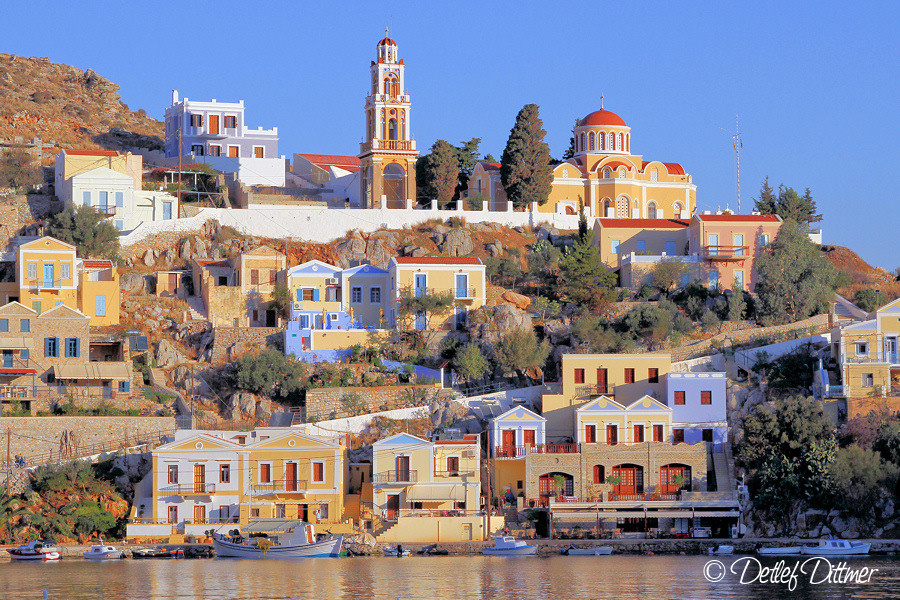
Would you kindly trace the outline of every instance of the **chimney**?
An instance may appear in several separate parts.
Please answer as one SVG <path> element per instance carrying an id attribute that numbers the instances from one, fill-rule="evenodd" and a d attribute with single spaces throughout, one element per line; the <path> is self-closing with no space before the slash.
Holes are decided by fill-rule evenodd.
<path id="1" fill-rule="evenodd" d="M 175 89 L 172 92 L 172 104 L 173 106 L 179 103 L 179 96 L 178 91 L 179 90 Z"/>

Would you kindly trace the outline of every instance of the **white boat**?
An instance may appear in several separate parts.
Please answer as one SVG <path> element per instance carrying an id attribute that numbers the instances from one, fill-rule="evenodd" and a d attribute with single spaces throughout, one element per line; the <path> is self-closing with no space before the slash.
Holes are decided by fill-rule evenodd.
<path id="1" fill-rule="evenodd" d="M 815 546 L 803 546 L 800 553 L 806 555 L 825 556 L 868 555 L 871 545 L 870 543 L 845 540 L 841 540 L 830 538 L 825 538 L 820 540 L 819 545 Z"/>
<path id="2" fill-rule="evenodd" d="M 7 551 L 10 555 L 11 560 L 16 561 L 57 561 L 61 559 L 61 552 L 54 542 L 39 540 L 35 540 L 24 545 Z"/>
<path id="3" fill-rule="evenodd" d="M 606 556 L 611 555 L 613 551 L 613 547 L 609 546 L 603 546 L 588 548 L 577 548 L 569 546 L 571 547 L 561 549 L 561 554 L 569 556 Z"/>
<path id="4" fill-rule="evenodd" d="M 240 536 L 226 536 L 218 533 L 213 535 L 213 545 L 218 557 L 252 558 L 254 559 L 271 558 L 277 559 L 284 558 L 330 557 L 341 555 L 343 536 L 333 537 L 318 541 L 312 524 L 300 524 L 284 532 L 280 532 L 270 537 L 256 537 L 247 539 Z"/>
<path id="5" fill-rule="evenodd" d="M 108 545 L 102 543 L 93 545 L 92 544 L 91 548 L 83 553 L 83 558 L 91 560 L 121 559 L 125 557 L 123 550 L 116 549 L 114 546 Z"/>
<path id="6" fill-rule="evenodd" d="M 732 555 L 734 552 L 734 545 L 724 545 L 724 544 L 716 547 L 715 549 L 711 548 L 707 551 L 709 555 Z"/>
<path id="7" fill-rule="evenodd" d="M 802 548 L 799 546 L 788 546 L 786 547 L 769 547 L 765 548 L 761 547 L 756 550 L 759 555 L 772 556 L 782 556 L 797 555 L 801 554 Z"/>
<path id="8" fill-rule="evenodd" d="M 400 546 L 399 552 L 397 547 L 386 547 L 382 550 L 385 556 L 401 557 L 406 557 L 411 556 L 411 551 Z"/>
<path id="9" fill-rule="evenodd" d="M 535 555 L 537 551 L 537 545 L 527 545 L 526 542 L 517 540 L 511 536 L 494 536 L 495 548 L 483 548 L 483 555 L 490 556 L 524 556 Z"/>

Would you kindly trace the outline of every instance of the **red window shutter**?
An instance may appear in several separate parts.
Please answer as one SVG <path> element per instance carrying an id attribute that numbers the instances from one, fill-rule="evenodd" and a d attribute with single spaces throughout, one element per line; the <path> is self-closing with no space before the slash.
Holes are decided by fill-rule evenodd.
<path id="1" fill-rule="evenodd" d="M 575 383 L 579 384 L 584 383 L 584 369 L 575 369 L 574 372 L 574 377 Z"/>
<path id="2" fill-rule="evenodd" d="M 701 404 L 706 405 L 711 405 L 712 401 L 712 391 L 701 391 Z"/>
<path id="3" fill-rule="evenodd" d="M 685 405 L 685 391 L 674 391 L 674 405 Z"/>
<path id="4" fill-rule="evenodd" d="M 635 379 L 635 368 L 625 368 L 625 383 L 634 383 Z"/>

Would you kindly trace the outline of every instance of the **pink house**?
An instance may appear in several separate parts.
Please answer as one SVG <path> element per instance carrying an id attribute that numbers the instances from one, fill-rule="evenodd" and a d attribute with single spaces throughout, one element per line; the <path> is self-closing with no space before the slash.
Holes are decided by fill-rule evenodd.
<path id="1" fill-rule="evenodd" d="M 689 253 L 699 255 L 705 264 L 708 281 L 704 282 L 711 288 L 729 289 L 738 288 L 748 291 L 754 290 L 758 277 L 754 264 L 754 260 L 764 246 L 773 240 L 777 234 L 781 224 L 781 218 L 775 215 L 696 214 L 692 218 L 689 229 Z"/>

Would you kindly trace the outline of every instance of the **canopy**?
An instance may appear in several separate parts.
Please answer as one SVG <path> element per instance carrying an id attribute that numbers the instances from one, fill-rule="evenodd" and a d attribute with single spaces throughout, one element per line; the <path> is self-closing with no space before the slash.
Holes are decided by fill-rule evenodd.
<path id="1" fill-rule="evenodd" d="M 461 502 L 466 500 L 466 486 L 458 484 L 447 485 L 433 484 L 416 484 L 409 487 L 406 493 L 406 499 L 409 501 L 457 501 Z"/>
<path id="2" fill-rule="evenodd" d="M 131 374 L 127 364 L 124 362 L 91 362 L 84 364 L 80 364 L 54 365 L 54 374 L 57 379 L 83 379 L 87 380 L 98 379 L 130 379 Z"/>

